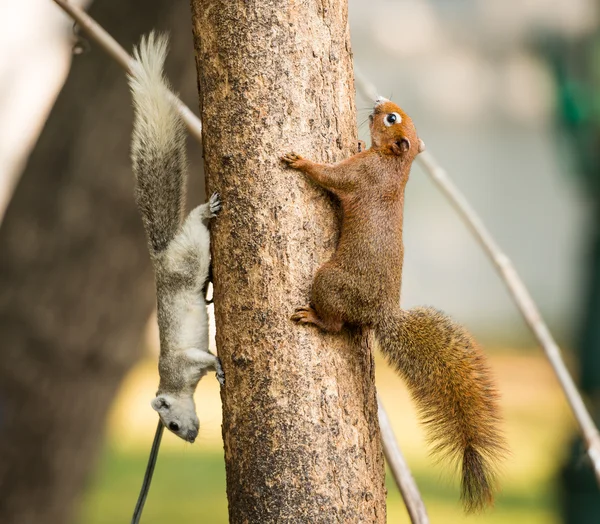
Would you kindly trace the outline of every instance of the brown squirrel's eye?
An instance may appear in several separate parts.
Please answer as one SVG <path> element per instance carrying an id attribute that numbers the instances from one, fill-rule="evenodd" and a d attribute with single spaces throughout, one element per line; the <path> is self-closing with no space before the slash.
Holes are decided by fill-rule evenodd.
<path id="1" fill-rule="evenodd" d="M 390 126 L 401 122 L 402 120 L 399 114 L 395 112 L 394 112 L 385 116 L 384 121 L 385 125 L 389 127 Z"/>

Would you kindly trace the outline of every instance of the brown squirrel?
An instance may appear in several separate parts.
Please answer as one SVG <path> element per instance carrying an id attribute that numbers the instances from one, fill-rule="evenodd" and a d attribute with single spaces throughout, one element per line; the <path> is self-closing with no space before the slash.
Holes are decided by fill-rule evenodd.
<path id="1" fill-rule="evenodd" d="M 302 171 L 314 182 L 334 194 L 340 200 L 343 217 L 339 242 L 332 259 L 319 268 L 312 284 L 310 305 L 296 310 L 292 320 L 302 324 L 312 324 L 327 332 L 339 332 L 346 325 L 373 329 L 382 352 L 406 382 L 430 433 L 435 452 L 444 452 L 461 465 L 461 498 L 468 513 L 492 504 L 496 485 L 494 467 L 505 451 L 504 440 L 499 430 L 498 397 L 483 354 L 468 332 L 439 311 L 429 308 L 417 308 L 407 311 L 400 309 L 403 255 L 402 229 L 403 223 L 404 192 L 413 160 L 424 148 L 411 119 L 396 104 L 379 97 L 370 116 L 371 148 L 335 165 L 317 164 L 291 152 L 282 158 L 290 167 Z"/>

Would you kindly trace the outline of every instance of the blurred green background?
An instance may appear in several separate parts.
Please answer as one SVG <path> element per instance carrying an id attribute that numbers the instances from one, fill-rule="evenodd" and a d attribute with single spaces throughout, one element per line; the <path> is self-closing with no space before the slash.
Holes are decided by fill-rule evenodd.
<path id="1" fill-rule="evenodd" d="M 501 478 L 502 491 L 493 510 L 466 518 L 459 503 L 457 482 L 450 468 L 437 463 L 428 453 L 424 434 L 419 426 L 412 404 L 401 382 L 381 360 L 377 360 L 377 376 L 378 388 L 392 420 L 394 429 L 420 488 L 432 522 L 456 523 L 461 522 L 543 524 L 558 523 L 559 491 L 554 479 L 568 439 L 573 428 L 568 409 L 547 362 L 537 352 L 505 350 L 492 358 L 492 366 L 499 382 L 507 436 L 511 454 L 504 467 Z M 153 483 L 144 512 L 144 522 L 148 524 L 207 522 L 218 524 L 227 522 L 227 503 L 225 493 L 225 470 L 220 433 L 220 402 L 217 382 L 210 375 L 201 381 L 196 397 L 201 425 L 200 436 L 194 445 L 186 444 L 166 431 Z M 153 411 L 148 407 L 157 379 L 154 361 L 147 360 L 139 364 L 128 377 L 111 411 L 105 447 L 84 498 L 78 522 L 82 524 L 105 524 L 127 521 L 131 516 L 144 472 L 156 421 Z M 409 522 L 399 492 L 388 474 L 388 522 Z"/>

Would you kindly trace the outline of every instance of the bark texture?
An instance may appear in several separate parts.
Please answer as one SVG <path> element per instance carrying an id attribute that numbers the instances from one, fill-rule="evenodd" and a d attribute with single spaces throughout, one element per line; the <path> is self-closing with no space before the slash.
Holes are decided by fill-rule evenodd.
<path id="1" fill-rule="evenodd" d="M 151 268 L 141 223 L 133 198 L 133 177 L 128 156 L 133 113 L 124 71 L 93 44 L 89 52 L 76 58 L 69 77 L 17 187 L 0 229 L 0 480 L 0 523 L 68 523 L 100 445 L 106 413 L 122 378 L 140 354 L 140 338 L 155 302 Z M 141 34 L 153 28 L 172 28 L 172 51 L 167 72 L 176 86 L 188 85 L 184 98 L 197 100 L 188 4 L 158 0 L 126 0 L 119 2 L 96 2 L 90 13 L 130 50 Z M 132 508 L 138 493 L 131 493 Z"/>
<path id="2" fill-rule="evenodd" d="M 223 398 L 223 425 L 230 521 L 234 523 L 309 522 L 385 522 L 384 464 L 378 424 L 372 353 L 366 332 L 326 336 L 309 327 L 296 326 L 289 319 L 295 308 L 307 304 L 311 280 L 318 266 L 330 257 L 337 241 L 338 223 L 333 200 L 295 171 L 285 169 L 278 158 L 291 149 L 316 161 L 335 162 L 356 152 L 354 90 L 346 0 L 273 0 L 242 2 L 227 0 L 191 0 L 204 134 L 203 143 L 208 190 L 220 192 L 225 207 L 212 226 L 212 239 L 217 345 L 226 376 Z"/>

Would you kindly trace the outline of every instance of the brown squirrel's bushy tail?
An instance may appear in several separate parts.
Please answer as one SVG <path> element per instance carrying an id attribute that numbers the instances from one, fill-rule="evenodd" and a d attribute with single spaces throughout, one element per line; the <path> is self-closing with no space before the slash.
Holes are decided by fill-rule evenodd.
<path id="1" fill-rule="evenodd" d="M 375 328 L 381 350 L 391 364 L 396 367 L 407 384 L 425 424 L 430 429 L 430 439 L 434 445 L 434 451 L 448 455 L 461 466 L 461 498 L 467 512 L 477 511 L 492 503 L 495 489 L 495 464 L 505 452 L 504 440 L 498 428 L 499 420 L 498 396 L 483 354 L 467 331 L 442 313 L 431 308 L 418 308 L 383 317 Z"/>

